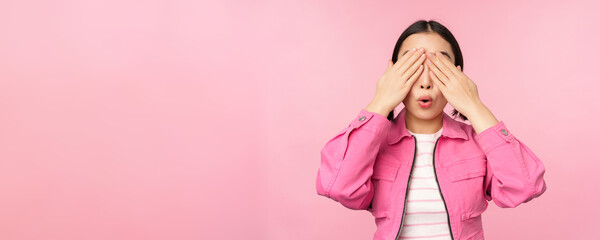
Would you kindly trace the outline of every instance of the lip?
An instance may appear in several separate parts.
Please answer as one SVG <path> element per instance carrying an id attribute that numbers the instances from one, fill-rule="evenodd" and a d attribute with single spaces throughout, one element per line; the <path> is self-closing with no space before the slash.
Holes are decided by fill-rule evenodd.
<path id="1" fill-rule="evenodd" d="M 429 101 L 425 103 L 421 101 L 419 101 L 419 105 L 423 108 L 427 108 L 431 107 L 432 103 L 432 101 Z"/>
<path id="2" fill-rule="evenodd" d="M 418 101 L 425 100 L 423 99 L 427 100 L 432 101 L 432 98 L 430 96 L 426 95 L 420 97 L 419 96 Z"/>
<path id="3" fill-rule="evenodd" d="M 432 103 L 433 101 L 431 97 L 427 95 L 425 95 L 418 98 L 419 105 L 423 108 L 428 108 L 432 106 Z M 426 103 L 421 100 L 429 100 Z"/>

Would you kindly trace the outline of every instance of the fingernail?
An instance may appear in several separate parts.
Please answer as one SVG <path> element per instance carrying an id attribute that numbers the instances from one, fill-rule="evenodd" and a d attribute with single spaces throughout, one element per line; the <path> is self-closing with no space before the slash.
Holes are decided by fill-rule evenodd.
<path id="1" fill-rule="evenodd" d="M 411 49 L 411 52 L 413 52 L 417 49 L 415 48 Z"/>

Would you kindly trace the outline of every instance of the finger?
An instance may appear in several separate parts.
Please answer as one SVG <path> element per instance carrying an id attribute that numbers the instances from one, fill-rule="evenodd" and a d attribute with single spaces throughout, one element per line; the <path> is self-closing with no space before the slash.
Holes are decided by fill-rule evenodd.
<path id="1" fill-rule="evenodd" d="M 443 61 L 443 57 L 439 57 L 438 53 L 434 53 L 430 53 L 428 57 L 430 57 L 428 59 L 436 66 L 438 70 L 446 76 L 445 78 L 440 75 L 438 74 L 440 73 L 435 72 L 440 80 L 444 81 L 444 83 L 446 79 L 451 80 L 452 77 L 454 77 L 454 73 L 451 72 Z"/>
<path id="2" fill-rule="evenodd" d="M 415 51 L 411 57 L 406 60 L 405 64 L 402 65 L 397 71 L 403 74 L 406 74 L 406 72 L 411 70 L 414 66 L 415 70 L 417 68 L 419 64 L 421 64 L 426 57 L 424 53 L 424 50 L 420 49 L 420 50 Z M 412 74 L 412 72 L 409 73 Z"/>
<path id="3" fill-rule="evenodd" d="M 422 55 L 423 57 L 423 51 L 420 49 L 419 49 L 412 53 L 412 54 L 409 58 L 397 68 L 397 71 L 403 74 L 418 60 L 419 60 Z"/>
<path id="4" fill-rule="evenodd" d="M 394 65 L 393 61 L 391 60 L 393 59 L 389 59 L 387 63 L 387 66 L 384 72 L 386 72 L 386 73 L 392 70 L 392 69 Z"/>
<path id="5" fill-rule="evenodd" d="M 423 54 L 421 54 L 419 58 L 405 71 L 400 77 L 407 78 L 411 76 L 416 72 L 419 67 L 421 67 L 425 59 L 425 55 Z"/>
<path id="6" fill-rule="evenodd" d="M 436 52 L 436 56 L 445 67 L 444 69 L 440 68 L 443 71 L 451 73 L 455 75 L 455 76 L 459 76 L 460 72 L 460 71 L 457 70 L 455 65 L 452 63 L 448 57 L 444 55 L 439 52 Z"/>
<path id="7" fill-rule="evenodd" d="M 430 72 L 428 73 L 432 80 L 432 81 L 437 88 L 439 89 L 443 96 L 447 97 L 449 95 L 447 94 L 448 90 L 447 86 L 446 86 L 431 72 Z"/>
<path id="8" fill-rule="evenodd" d="M 437 65 L 433 63 L 430 59 L 426 59 L 428 60 L 426 62 L 433 73 L 445 86 L 449 80 L 449 78 L 439 69 Z"/>
<path id="9" fill-rule="evenodd" d="M 410 57 L 414 55 L 414 53 L 419 49 L 413 48 L 399 58 L 394 65 L 393 69 L 396 70 L 398 70 Z"/>
<path id="10" fill-rule="evenodd" d="M 446 93 L 447 87 L 434 73 L 430 71 L 429 74 L 429 75 L 434 83 L 439 89 L 440 87 L 440 92 L 441 90 L 444 95 L 445 91 Z"/>
<path id="11" fill-rule="evenodd" d="M 407 83 L 409 87 L 406 89 L 410 89 L 415 82 L 419 77 L 422 74 L 424 67 L 425 66 L 421 65 L 416 69 L 416 72 L 408 79 L 406 83 Z"/>

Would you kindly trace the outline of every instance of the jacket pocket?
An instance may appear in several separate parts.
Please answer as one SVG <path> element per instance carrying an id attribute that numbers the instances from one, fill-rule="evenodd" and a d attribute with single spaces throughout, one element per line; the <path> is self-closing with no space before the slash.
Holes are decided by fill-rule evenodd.
<path id="1" fill-rule="evenodd" d="M 390 198 L 392 186 L 396 179 L 397 174 L 400 166 L 381 160 L 377 160 L 374 165 L 374 168 L 372 177 L 372 181 L 374 189 L 374 194 L 372 202 L 372 213 L 375 218 L 382 218 L 384 217 L 389 218 L 390 202 Z"/>
<path id="2" fill-rule="evenodd" d="M 474 178 L 481 177 L 485 176 L 486 172 L 486 165 L 487 161 L 484 154 L 483 156 L 480 156 L 458 160 L 451 163 L 448 168 L 450 172 L 450 180 L 453 182 Z"/>
<path id="3" fill-rule="evenodd" d="M 448 166 L 449 175 L 453 187 L 453 191 L 458 199 L 461 210 L 461 220 L 466 220 L 480 216 L 487 208 L 488 203 L 485 199 L 484 192 L 484 180 L 487 169 L 487 160 L 485 155 L 470 157 L 451 162 Z"/>

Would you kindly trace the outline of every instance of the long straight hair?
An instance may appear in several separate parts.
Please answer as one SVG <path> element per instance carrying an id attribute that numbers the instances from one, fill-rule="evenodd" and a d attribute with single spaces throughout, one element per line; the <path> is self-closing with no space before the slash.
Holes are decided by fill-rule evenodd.
<path id="1" fill-rule="evenodd" d="M 464 70 L 462 53 L 460 49 L 459 45 L 452 33 L 444 26 L 438 22 L 433 20 L 427 21 L 423 20 L 419 20 L 410 25 L 400 36 L 397 41 L 392 55 L 392 59 L 393 63 L 396 63 L 398 59 L 398 54 L 400 50 L 402 44 L 406 38 L 413 34 L 417 33 L 430 32 L 434 32 L 438 34 L 450 44 L 455 58 L 455 66 L 461 66 L 461 71 Z M 468 120 L 467 117 L 460 113 L 454 108 L 451 115 L 455 118 L 458 113 L 460 119 L 464 120 Z M 392 121 L 394 117 L 394 111 L 391 111 L 386 119 Z"/>

